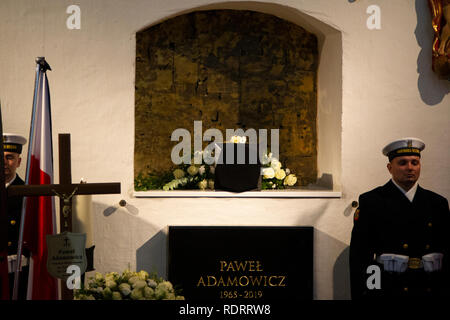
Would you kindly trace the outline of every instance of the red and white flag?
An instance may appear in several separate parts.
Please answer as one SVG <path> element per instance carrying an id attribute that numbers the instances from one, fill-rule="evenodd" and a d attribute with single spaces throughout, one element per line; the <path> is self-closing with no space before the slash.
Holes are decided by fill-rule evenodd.
<path id="1" fill-rule="evenodd" d="M 47 254 L 46 235 L 56 234 L 56 218 L 54 197 L 48 196 L 26 197 L 26 216 L 24 228 L 23 245 L 30 250 L 31 256 L 29 275 L 27 299 L 36 300 L 58 300 L 58 281 L 47 272 Z M 30 185 L 53 184 L 53 160 L 51 114 L 49 89 L 46 71 L 46 65 L 37 63 L 35 91 L 29 143 L 26 183 Z"/>

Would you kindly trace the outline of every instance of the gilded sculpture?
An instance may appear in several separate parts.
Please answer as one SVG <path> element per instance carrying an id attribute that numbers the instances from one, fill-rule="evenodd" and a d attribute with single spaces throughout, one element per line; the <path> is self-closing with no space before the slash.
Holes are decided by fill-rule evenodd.
<path id="1" fill-rule="evenodd" d="M 432 67 L 434 72 L 442 79 L 446 79 L 450 81 L 450 0 L 428 0 L 432 17 L 432 25 L 434 32 L 434 36 L 432 48 Z"/>

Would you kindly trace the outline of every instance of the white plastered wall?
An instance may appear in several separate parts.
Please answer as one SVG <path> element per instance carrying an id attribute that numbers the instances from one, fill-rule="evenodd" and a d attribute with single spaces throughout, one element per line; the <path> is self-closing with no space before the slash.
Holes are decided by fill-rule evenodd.
<path id="1" fill-rule="evenodd" d="M 122 182 L 122 195 L 94 196 L 95 266 L 98 272 L 120 271 L 130 265 L 131 269 L 154 266 L 160 273 L 165 274 L 166 260 L 165 226 L 170 225 L 312 225 L 315 229 L 315 299 L 348 299 L 348 247 L 352 225 L 352 202 L 361 193 L 386 182 L 389 176 L 380 150 L 389 140 L 404 136 L 418 136 L 428 144 L 423 154 L 421 185 L 450 198 L 450 140 L 448 127 L 450 123 L 450 82 L 436 79 L 431 70 L 431 29 L 428 9 L 424 1 L 361 0 L 351 3 L 346 0 L 295 0 L 231 2 L 204 0 L 80 0 L 75 3 L 81 8 L 81 30 L 66 29 L 67 8 L 73 1 L 49 0 L 1 0 L 0 5 L 0 92 L 4 130 L 28 135 L 33 93 L 35 57 L 44 55 L 54 71 L 48 71 L 51 92 L 56 174 L 57 178 L 57 133 L 72 133 L 72 174 L 74 183 L 83 177 L 89 182 Z M 319 174 L 331 172 L 343 195 L 341 199 L 175 199 L 171 198 L 139 199 L 133 197 L 135 32 L 179 14 L 190 12 L 196 9 L 221 8 L 250 9 L 273 14 L 301 25 L 318 34 L 321 51 L 318 85 L 319 98 L 318 109 Z M 381 30 L 369 30 L 366 25 L 368 5 L 377 4 L 381 10 Z M 130 204 L 125 208 L 117 208 L 121 198 Z M 24 175 L 24 165 L 18 173 Z"/>

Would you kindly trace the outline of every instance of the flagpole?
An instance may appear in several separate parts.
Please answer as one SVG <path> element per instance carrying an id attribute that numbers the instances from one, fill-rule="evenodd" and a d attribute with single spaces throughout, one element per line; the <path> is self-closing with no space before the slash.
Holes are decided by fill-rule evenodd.
<path id="1" fill-rule="evenodd" d="M 35 89 L 34 92 L 32 113 L 28 147 L 27 162 L 25 181 L 25 185 L 29 185 L 29 170 L 30 168 L 32 148 L 34 144 L 35 116 L 36 116 L 37 99 L 39 87 L 40 84 L 43 85 L 43 81 L 41 81 L 41 78 L 46 71 L 51 69 L 47 62 L 45 61 L 45 57 L 37 57 L 35 61 L 37 65 L 36 68 Z M 24 197 L 22 204 L 21 219 L 19 234 L 18 247 L 16 268 L 14 277 L 13 300 L 18 300 L 19 278 L 21 267 L 22 260 L 23 242 L 24 230 L 26 214 L 27 201 L 27 197 Z"/>

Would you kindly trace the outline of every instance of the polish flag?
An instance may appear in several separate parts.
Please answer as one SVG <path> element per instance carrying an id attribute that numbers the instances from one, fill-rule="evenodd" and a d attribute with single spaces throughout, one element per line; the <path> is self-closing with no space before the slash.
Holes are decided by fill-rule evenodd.
<path id="1" fill-rule="evenodd" d="M 47 254 L 46 235 L 51 235 L 56 234 L 56 218 L 54 197 L 48 196 L 42 196 L 38 197 L 26 197 L 26 216 L 24 228 L 24 234 L 23 245 L 30 250 L 31 256 L 28 286 L 27 299 L 32 300 L 54 300 L 58 299 L 58 287 L 57 280 L 50 275 L 47 270 Z M 46 69 L 38 64 L 37 66 L 35 94 L 33 108 L 33 113 L 31 123 L 27 169 L 27 184 L 34 185 L 53 184 L 53 161 L 52 138 L 51 119 L 50 96 Z"/>

